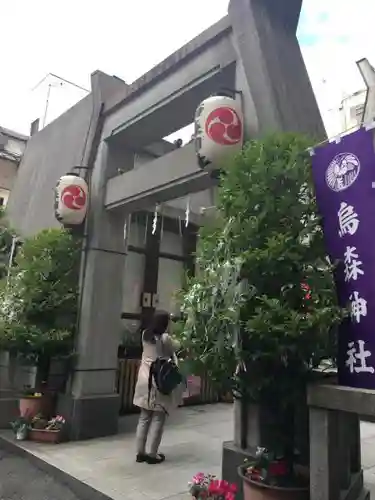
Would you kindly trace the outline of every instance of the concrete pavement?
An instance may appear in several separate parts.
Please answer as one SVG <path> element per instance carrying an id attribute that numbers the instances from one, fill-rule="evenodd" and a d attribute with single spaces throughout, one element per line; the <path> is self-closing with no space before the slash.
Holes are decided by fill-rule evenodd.
<path id="1" fill-rule="evenodd" d="M 68 487 L 62 484 L 54 478 L 41 470 L 31 463 L 27 458 L 14 455 L 0 449 L 0 500 L 80 500 Z"/>
<path id="2" fill-rule="evenodd" d="M 21 442 L 21 446 L 34 456 L 67 473 L 115 500 L 152 500 L 189 498 L 187 491 L 187 483 L 197 471 L 204 471 L 219 475 L 221 471 L 221 453 L 223 441 L 230 439 L 232 435 L 232 405 L 219 404 L 212 405 L 182 408 L 172 415 L 168 423 L 160 451 L 166 454 L 167 460 L 164 464 L 153 466 L 135 463 L 134 437 L 137 420 L 137 414 L 121 419 L 120 434 L 113 437 L 54 445 L 39 444 L 30 442 Z M 1 436 L 13 441 L 12 433 L 5 431 Z"/>
<path id="3" fill-rule="evenodd" d="M 46 445 L 28 442 L 20 443 L 34 457 L 72 476 L 90 487 L 115 500 L 175 500 L 188 499 L 187 484 L 193 475 L 200 471 L 220 475 L 221 467 L 222 445 L 223 441 L 230 440 L 233 435 L 232 406 L 224 404 L 181 408 L 171 417 L 166 430 L 161 449 L 167 456 L 167 461 L 163 464 L 156 466 L 135 463 L 134 437 L 137 415 L 121 418 L 119 435 L 107 438 L 56 445 Z M 375 423 L 361 423 L 362 458 L 365 480 L 375 500 Z M 9 440 L 13 439 L 10 433 L 5 432 L 1 435 Z M 65 496 L 64 500 L 76 497 Z M 88 494 L 87 498 L 94 498 Z"/>

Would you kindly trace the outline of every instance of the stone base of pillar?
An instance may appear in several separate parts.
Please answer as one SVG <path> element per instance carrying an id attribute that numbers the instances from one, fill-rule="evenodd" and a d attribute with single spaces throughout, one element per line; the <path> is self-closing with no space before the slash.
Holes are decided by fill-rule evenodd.
<path id="1" fill-rule="evenodd" d="M 238 467 L 244 464 L 245 458 L 250 460 L 254 458 L 256 450 L 246 449 L 242 449 L 235 445 L 233 441 L 228 441 L 223 443 L 222 462 L 222 479 L 228 481 L 228 482 L 237 484 L 239 489 L 236 496 L 236 500 L 243 500 L 243 495 L 242 482 L 239 477 L 237 471 Z"/>
<path id="2" fill-rule="evenodd" d="M 63 416 L 67 420 L 66 433 L 66 438 L 70 440 L 82 440 L 103 437 L 113 435 L 118 432 L 118 426 L 119 408 L 120 400 L 118 394 L 84 396 L 79 398 L 74 398 L 70 395 L 59 395 L 57 407 L 57 413 Z"/>
<path id="3" fill-rule="evenodd" d="M 5 391 L 0 393 L 0 429 L 10 429 L 10 422 L 14 421 L 18 417 L 19 413 L 19 399 L 13 396 L 15 395 L 11 392 L 7 393 Z"/>

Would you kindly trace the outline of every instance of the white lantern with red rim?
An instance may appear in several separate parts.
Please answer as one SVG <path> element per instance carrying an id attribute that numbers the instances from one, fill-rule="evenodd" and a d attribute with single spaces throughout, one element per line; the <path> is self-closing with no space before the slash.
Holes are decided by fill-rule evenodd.
<path id="1" fill-rule="evenodd" d="M 201 168 L 219 168 L 242 149 L 244 138 L 244 121 L 241 103 L 233 98 L 226 96 L 211 96 L 205 100 L 198 106 L 195 116 L 195 132 L 194 136 L 196 152 L 198 157 L 198 161 Z"/>
<path id="2" fill-rule="evenodd" d="M 73 173 L 69 173 L 61 177 L 56 185 L 55 194 L 55 215 L 57 220 L 64 226 L 76 226 L 82 224 L 86 216 L 88 203 L 88 186 L 85 180 L 81 177 Z"/>

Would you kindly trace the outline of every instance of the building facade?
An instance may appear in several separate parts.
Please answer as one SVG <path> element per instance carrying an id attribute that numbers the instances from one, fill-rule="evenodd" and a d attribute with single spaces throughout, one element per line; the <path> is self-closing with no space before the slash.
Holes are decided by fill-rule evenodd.
<path id="1" fill-rule="evenodd" d="M 19 165 L 26 148 L 28 137 L 8 129 L 0 127 L 0 207 L 6 207 L 10 193 L 14 185 L 18 171 Z"/>
<path id="2" fill-rule="evenodd" d="M 342 132 L 352 129 L 358 126 L 363 122 L 365 106 L 367 90 L 360 90 L 356 92 L 343 98 L 339 111 L 340 127 Z"/>
<path id="3" fill-rule="evenodd" d="M 76 345 L 78 359 L 65 393 L 60 396 L 59 410 L 71 424 L 71 439 L 77 439 L 114 434 L 117 430 L 119 398 L 116 392 L 118 346 L 125 326 L 129 331 L 145 323 L 155 309 L 163 307 L 175 313 L 174 294 L 182 284 L 184 273 L 194 273 L 194 256 L 197 229 L 202 221 L 202 210 L 214 205 L 216 180 L 198 166 L 194 142 L 182 146 L 163 140 L 192 122 L 197 106 L 210 95 L 230 92 L 242 104 L 245 138 L 256 138 L 273 131 L 300 131 L 323 140 L 325 131 L 303 60 L 296 35 L 302 0 L 290 0 L 287 7 L 280 8 L 279 0 L 230 0 L 227 15 L 130 85 L 100 72 L 92 74 L 90 94 L 59 118 L 31 137 L 8 206 L 11 223 L 25 236 L 58 224 L 54 216 L 54 188 L 60 176 L 73 171 L 84 177 L 89 185 L 90 202 L 84 230 L 85 238 L 82 261 L 79 332 Z"/>

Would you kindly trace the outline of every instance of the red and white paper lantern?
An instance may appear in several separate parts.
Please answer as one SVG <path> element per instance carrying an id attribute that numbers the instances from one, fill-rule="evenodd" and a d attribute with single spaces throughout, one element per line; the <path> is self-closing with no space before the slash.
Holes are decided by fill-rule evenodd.
<path id="1" fill-rule="evenodd" d="M 198 161 L 201 168 L 220 168 L 230 158 L 239 152 L 243 148 L 244 134 L 244 123 L 243 114 L 240 102 L 228 96 L 212 96 L 203 101 L 196 110 L 195 119 L 195 132 L 194 136 L 196 152 L 198 157 Z"/>
<path id="2" fill-rule="evenodd" d="M 82 224 L 86 215 L 88 203 L 88 186 L 85 180 L 81 177 L 73 173 L 69 173 L 61 177 L 56 186 L 55 195 L 55 215 L 57 220 L 64 226 L 74 226 Z"/>

